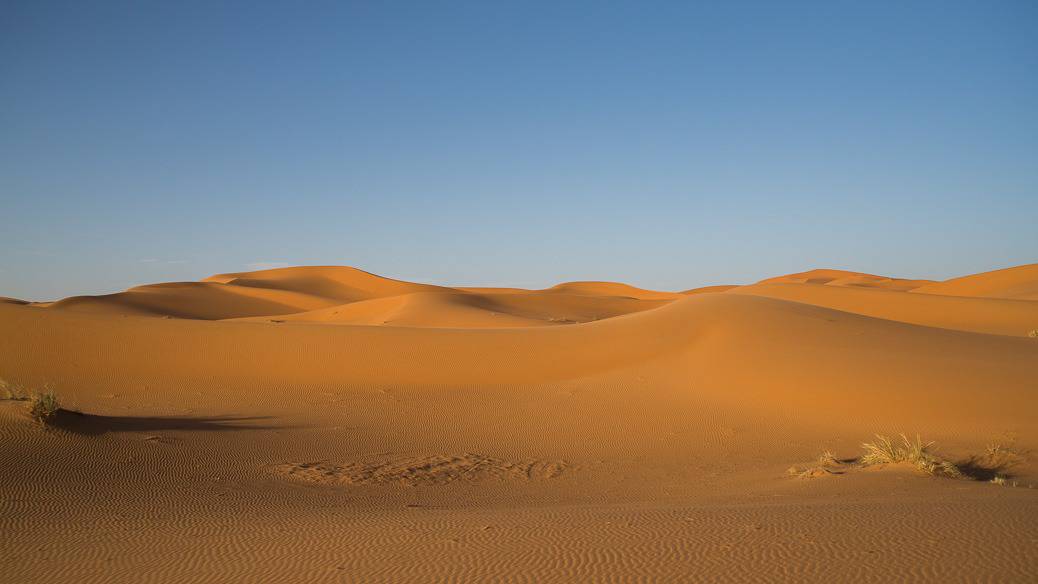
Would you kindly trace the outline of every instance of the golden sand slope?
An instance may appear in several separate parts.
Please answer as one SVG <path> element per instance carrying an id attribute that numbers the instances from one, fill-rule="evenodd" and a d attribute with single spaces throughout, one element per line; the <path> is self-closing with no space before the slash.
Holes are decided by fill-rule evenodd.
<path id="1" fill-rule="evenodd" d="M 731 290 L 733 294 L 757 295 L 815 305 L 895 321 L 956 330 L 1014 336 L 1027 336 L 1038 321 L 1038 302 L 1023 300 L 974 297 L 942 296 L 900 292 L 883 289 L 783 284 L 759 284 Z"/>
<path id="2" fill-rule="evenodd" d="M 976 297 L 1007 298 L 1026 300 L 1038 300 L 1038 264 L 1030 264 L 963 277 L 919 287 L 913 291 L 920 293 Z"/>
<path id="3" fill-rule="evenodd" d="M 749 285 L 664 293 L 604 282 L 576 282 L 541 290 L 442 287 L 394 281 L 348 267 L 292 268 L 215 276 L 202 282 L 142 286 L 122 293 L 41 304 L 0 303 L 0 377 L 33 388 L 49 383 L 67 405 L 46 431 L 27 417 L 23 402 L 0 401 L 0 527 L 7 557 L 0 581 L 226 582 L 231 581 L 905 581 L 1032 581 L 1038 569 L 1038 467 L 1031 452 L 1038 446 L 1038 338 L 1038 303 L 1028 299 L 1030 266 L 936 284 L 829 270 L 800 273 Z M 789 477 L 787 467 L 807 464 L 825 449 L 850 458 L 876 433 L 917 433 L 940 442 L 941 453 L 984 480 L 939 479 L 903 469 L 874 467 L 810 480 Z M 980 463 L 995 443 L 1011 455 L 998 470 Z M 999 487 L 986 482 L 997 470 L 1018 486 Z M 946 284 L 957 294 L 925 292 Z"/>

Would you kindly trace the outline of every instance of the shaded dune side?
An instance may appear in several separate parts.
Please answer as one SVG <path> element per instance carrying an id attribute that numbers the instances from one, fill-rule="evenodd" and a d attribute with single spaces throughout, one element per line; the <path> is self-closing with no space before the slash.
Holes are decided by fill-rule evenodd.
<path id="1" fill-rule="evenodd" d="M 503 312 L 495 312 L 478 302 L 479 296 L 460 293 L 438 292 L 420 292 L 372 299 L 278 317 L 276 322 L 358 325 L 384 325 L 418 327 L 443 327 L 476 328 L 541 326 L 548 323 Z M 254 318 L 240 319 L 246 322 L 270 322 L 269 318 Z"/>
<path id="2" fill-rule="evenodd" d="M 738 287 L 727 294 L 762 296 L 798 302 L 906 323 L 981 333 L 1016 336 L 1027 336 L 1029 331 L 1038 327 L 1038 303 L 1018 300 L 909 294 L 891 290 L 778 283 Z"/>
<path id="3" fill-rule="evenodd" d="M 477 328 L 547 326 L 587 322 L 655 308 L 668 302 L 615 297 L 576 296 L 567 294 L 515 293 L 500 294 L 453 291 L 455 292 L 420 292 L 373 299 L 277 317 L 276 322 L 302 322 L 328 324 L 380 325 L 422 327 Z M 271 322 L 269 318 L 253 317 L 238 320 L 256 322 Z"/>
<path id="4" fill-rule="evenodd" d="M 1035 263 L 956 278 L 916 288 L 913 292 L 937 295 L 968 296 L 976 297 L 1005 298 L 1024 300 L 1038 300 L 1038 263 Z"/>
<path id="5" fill-rule="evenodd" d="M 198 383 L 215 388 L 305 384 L 394 386 L 494 386 L 541 383 L 584 377 L 664 359 L 675 386 L 752 408 L 754 403 L 806 414 L 845 416 L 850 402 L 898 405 L 854 414 L 901 420 L 954 426 L 972 420 L 987 419 L 1002 424 L 1029 423 L 1038 413 L 1032 369 L 1038 357 L 1038 345 L 1031 340 L 936 329 L 871 318 L 811 305 L 746 295 L 704 293 L 651 310 L 578 326 L 472 330 L 377 327 L 257 326 L 246 323 L 113 318 L 0 304 L 0 324 L 13 333 L 0 338 L 0 368 L 22 378 L 128 387 L 143 379 L 173 387 Z"/>
<path id="6" fill-rule="evenodd" d="M 166 316 L 188 319 L 209 320 L 254 316 L 284 314 L 313 309 L 334 304 L 334 299 L 294 291 L 253 288 L 206 282 L 180 282 L 135 287 L 123 292 L 108 295 L 71 297 L 50 304 L 48 308 L 111 315 Z"/>

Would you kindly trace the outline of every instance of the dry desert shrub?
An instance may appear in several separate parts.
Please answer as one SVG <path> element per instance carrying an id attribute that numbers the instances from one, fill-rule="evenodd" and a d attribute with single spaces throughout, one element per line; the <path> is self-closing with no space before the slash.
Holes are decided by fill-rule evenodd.
<path id="1" fill-rule="evenodd" d="M 831 450 L 827 450 L 821 454 L 818 459 L 819 464 L 824 467 L 833 466 L 837 466 L 841 464 L 839 460 L 834 456 Z"/>
<path id="2" fill-rule="evenodd" d="M 1011 439 L 1010 443 L 996 442 L 989 443 L 981 460 L 987 467 L 998 470 L 1002 470 L 1021 463 L 1025 458 L 1026 453 L 1016 448 Z"/>
<path id="3" fill-rule="evenodd" d="M 934 442 L 925 442 L 917 435 L 914 440 L 901 433 L 899 441 L 883 435 L 876 435 L 876 441 L 861 444 L 866 453 L 856 459 L 839 459 L 830 450 L 826 450 L 812 463 L 807 466 L 794 466 L 788 469 L 788 474 L 801 478 L 810 478 L 843 474 L 856 468 L 878 465 L 903 463 L 912 465 L 921 471 L 931 475 L 958 479 L 962 478 L 987 482 L 1000 486 L 1017 485 L 1008 472 L 1012 467 L 1026 460 L 1029 453 L 1016 449 L 1012 438 L 1001 439 L 988 444 L 984 454 L 971 456 L 957 464 L 943 458 L 934 452 Z"/>
<path id="4" fill-rule="evenodd" d="M 15 401 L 27 401 L 29 414 L 33 419 L 42 424 L 47 424 L 62 407 L 56 394 L 45 386 L 44 391 L 28 391 L 22 386 L 0 379 L 0 399 Z"/>
<path id="5" fill-rule="evenodd" d="M 33 419 L 42 424 L 46 424 L 60 409 L 60 403 L 55 393 L 51 391 L 47 390 L 46 391 L 35 393 L 29 398 L 29 414 Z"/>
<path id="6" fill-rule="evenodd" d="M 823 466 L 816 466 L 804 468 L 794 466 L 786 470 L 788 474 L 797 478 L 816 478 L 831 475 L 842 474 L 842 473 Z"/>
<path id="7" fill-rule="evenodd" d="M 1028 458 L 1030 453 L 1016 447 L 1014 438 L 1008 437 L 989 443 L 983 454 L 971 456 L 960 463 L 961 470 L 966 474 L 978 480 L 990 481 L 995 484 L 1004 484 L 997 479 L 1004 480 L 1010 478 L 1013 468 L 1025 462 Z"/>
<path id="8" fill-rule="evenodd" d="M 834 475 L 843 474 L 844 470 L 842 470 L 843 464 L 830 450 L 825 450 L 813 464 L 805 467 L 797 466 L 790 467 L 787 471 L 788 474 L 799 478 L 815 478 L 830 475 Z"/>
<path id="9" fill-rule="evenodd" d="M 28 395 L 20 385 L 10 383 L 0 378 L 0 394 L 4 400 L 20 401 L 24 401 L 28 399 Z"/>
<path id="10" fill-rule="evenodd" d="M 866 453 L 858 460 L 864 466 L 877 464 L 906 463 L 912 464 L 927 474 L 961 479 L 964 475 L 954 463 L 943 459 L 932 452 L 933 442 L 924 443 L 918 435 L 913 442 L 906 435 L 901 434 L 901 441 L 898 443 L 886 436 L 876 435 L 876 442 L 861 444 Z"/>

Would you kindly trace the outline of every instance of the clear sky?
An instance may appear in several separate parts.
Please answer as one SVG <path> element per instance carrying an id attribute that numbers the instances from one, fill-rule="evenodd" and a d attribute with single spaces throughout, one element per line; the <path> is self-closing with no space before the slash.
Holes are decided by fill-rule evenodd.
<path id="1" fill-rule="evenodd" d="M 40 300 L 284 264 L 346 264 L 393 277 L 445 284 L 545 286 L 569 279 L 610 279 L 662 290 L 745 281 L 816 267 L 835 267 L 898 276 L 941 278 L 1038 261 L 1038 3 L 1032 2 L 361 2 L 59 2 L 6 0 L 0 11 L 0 295 Z"/>

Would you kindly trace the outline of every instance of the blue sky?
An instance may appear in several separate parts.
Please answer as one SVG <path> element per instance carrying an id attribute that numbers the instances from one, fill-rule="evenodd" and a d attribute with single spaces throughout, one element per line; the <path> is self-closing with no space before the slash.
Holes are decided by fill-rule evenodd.
<path id="1" fill-rule="evenodd" d="M 43 300 L 281 264 L 347 264 L 392 277 L 447 284 L 542 287 L 566 280 L 609 278 L 659 290 L 742 282 L 815 267 L 836 267 L 898 276 L 941 278 L 1038 261 L 1038 4 L 1031 2 L 521 2 L 224 3 L 220 2 L 37 2 L 5 1 L 0 13 L 0 295 Z"/>

